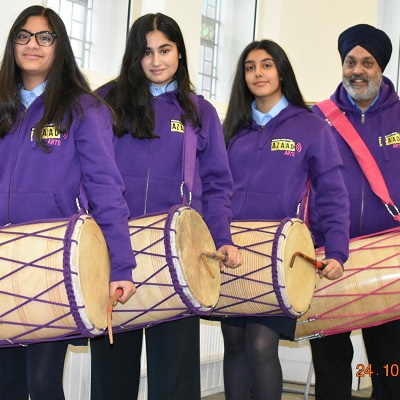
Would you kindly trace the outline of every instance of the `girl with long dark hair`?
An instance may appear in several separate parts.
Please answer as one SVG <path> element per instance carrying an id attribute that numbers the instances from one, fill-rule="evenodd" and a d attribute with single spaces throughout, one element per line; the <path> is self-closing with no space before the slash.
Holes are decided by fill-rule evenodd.
<path id="1" fill-rule="evenodd" d="M 145 15 L 136 20 L 130 30 L 120 73 L 116 80 L 108 83 L 97 91 L 115 111 L 114 142 L 117 163 L 127 188 L 125 195 L 132 218 L 151 213 L 167 212 L 171 207 L 181 202 L 180 187 L 182 179 L 183 146 L 186 123 L 191 123 L 197 131 L 197 149 L 191 157 L 195 157 L 195 167 L 192 197 L 192 207 L 203 215 L 217 248 L 225 257 L 224 266 L 237 268 L 241 263 L 241 255 L 233 244 L 230 232 L 232 183 L 220 121 L 214 107 L 202 97 L 195 94 L 189 79 L 186 51 L 183 36 L 177 23 L 168 16 L 159 13 Z M 190 317 L 157 325 L 145 330 L 147 359 L 148 396 L 149 400 L 199 400 L 200 394 L 199 317 Z M 141 329 L 115 335 L 113 348 L 105 339 L 96 339 L 91 342 L 92 360 L 92 398 L 97 400 L 115 398 L 137 398 L 140 376 L 140 358 L 143 334 Z M 197 95 L 198 107 L 194 104 Z"/>
<path id="2" fill-rule="evenodd" d="M 0 225 L 14 224 L 47 219 L 68 218 L 78 212 L 77 199 L 84 192 L 88 208 L 103 232 L 110 252 L 111 264 L 110 294 L 119 286 L 125 291 L 120 301 L 125 301 L 136 291 L 132 279 L 132 272 L 135 262 L 131 247 L 128 228 L 129 211 L 122 195 L 123 183 L 115 163 L 112 145 L 112 112 L 102 100 L 92 94 L 88 84 L 77 66 L 65 27 L 61 19 L 53 10 L 39 6 L 33 6 L 24 10 L 17 18 L 10 30 L 0 70 Z M 0 377 L 0 397 L 12 400 L 56 400 L 64 399 L 62 378 L 66 351 L 69 343 L 77 345 L 87 344 L 87 340 L 76 339 L 0 349 L 0 362 L 2 366 Z M 45 133 L 51 128 L 53 133 L 51 139 Z"/>
<path id="3" fill-rule="evenodd" d="M 268 40 L 251 42 L 243 51 L 238 62 L 223 128 L 228 148 L 228 157 L 234 183 L 234 192 L 232 200 L 233 220 L 266 220 L 279 221 L 285 218 L 302 217 L 303 201 L 308 190 L 308 181 L 316 194 L 316 205 L 326 241 L 326 267 L 322 274 L 329 279 L 338 279 L 343 273 L 342 266 L 348 256 L 348 215 L 349 209 L 346 189 L 340 172 L 341 162 L 337 147 L 325 122 L 310 112 L 302 97 L 291 64 L 283 49 L 275 42 Z M 251 316 L 221 319 L 224 342 L 224 377 L 226 400 L 276 400 L 281 399 L 282 387 L 282 372 L 278 355 L 279 339 L 293 340 L 297 319 L 281 316 Z"/>

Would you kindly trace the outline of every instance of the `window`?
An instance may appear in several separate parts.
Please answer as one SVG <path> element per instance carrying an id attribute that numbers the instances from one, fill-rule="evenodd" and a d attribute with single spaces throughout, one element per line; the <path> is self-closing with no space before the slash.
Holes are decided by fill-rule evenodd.
<path id="1" fill-rule="evenodd" d="M 200 52 L 201 52 L 200 59 L 202 60 L 199 71 L 199 86 L 201 89 L 204 96 L 211 99 L 215 99 L 216 84 L 217 76 L 218 41 L 218 37 L 220 20 L 220 0 L 203 0 L 203 6 L 200 41 L 201 41 Z"/>
<path id="2" fill-rule="evenodd" d="M 133 0 L 118 0 L 118 2 L 111 0 L 48 0 L 47 6 L 57 12 L 63 20 L 67 30 L 78 66 L 84 69 L 106 75 L 108 77 L 114 77 L 118 72 L 125 47 L 127 28 L 129 21 L 128 17 Z"/>
<path id="3" fill-rule="evenodd" d="M 90 37 L 91 33 L 92 11 L 92 0 L 48 0 L 48 6 L 58 13 L 62 17 L 68 33 L 77 63 L 81 68 L 88 68 L 89 63 L 91 42 Z"/>
<path id="4" fill-rule="evenodd" d="M 250 43 L 254 37 L 254 25 L 257 2 L 256 0 L 203 0 L 203 4 L 200 40 L 200 61 L 198 79 L 198 90 L 207 98 L 225 102 L 228 100 L 233 77 L 239 56 L 246 45 Z"/>

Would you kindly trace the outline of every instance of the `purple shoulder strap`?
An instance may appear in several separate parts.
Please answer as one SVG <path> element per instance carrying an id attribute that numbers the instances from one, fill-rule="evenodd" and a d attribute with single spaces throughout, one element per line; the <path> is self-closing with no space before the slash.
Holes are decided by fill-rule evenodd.
<path id="1" fill-rule="evenodd" d="M 183 203 L 190 205 L 192 200 L 192 195 L 194 176 L 195 167 L 196 161 L 197 139 L 197 134 L 195 128 L 191 122 L 187 122 L 185 125 L 184 136 L 183 161 L 183 178 L 181 186 L 181 195 L 183 199 Z M 194 103 L 197 110 L 199 109 L 199 101 L 197 95 L 193 94 L 191 97 Z M 184 191 L 185 187 L 188 193 L 188 200 L 186 197 Z"/>
<path id="2" fill-rule="evenodd" d="M 81 181 L 79 189 L 79 192 L 76 198 L 76 202 L 78 210 L 78 212 L 83 212 L 88 214 L 89 212 L 89 202 L 85 192 L 84 189 L 82 181 Z"/>

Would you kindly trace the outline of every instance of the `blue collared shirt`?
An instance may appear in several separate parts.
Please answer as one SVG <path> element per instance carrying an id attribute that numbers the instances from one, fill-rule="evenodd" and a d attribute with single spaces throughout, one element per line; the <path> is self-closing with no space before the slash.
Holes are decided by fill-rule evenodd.
<path id="1" fill-rule="evenodd" d="M 373 101 L 367 109 L 363 112 L 362 111 L 357 105 L 354 101 L 353 99 L 347 91 L 347 95 L 350 101 L 355 108 L 362 114 L 364 114 L 368 112 L 378 100 L 379 99 L 381 90 L 379 90 L 377 95 Z"/>
<path id="2" fill-rule="evenodd" d="M 150 90 L 152 95 L 154 96 L 158 96 L 163 93 L 173 91 L 177 89 L 179 87 L 178 86 L 176 81 L 174 81 L 162 86 L 158 86 L 152 83 L 150 83 Z"/>
<path id="3" fill-rule="evenodd" d="M 275 117 L 284 109 L 289 105 L 289 103 L 285 96 L 283 95 L 281 99 L 273 106 L 269 112 L 265 114 L 256 109 L 256 101 L 254 100 L 251 105 L 252 109 L 252 115 L 254 120 L 258 125 L 265 126 L 271 119 Z"/>
<path id="4" fill-rule="evenodd" d="M 21 101 L 23 105 L 27 108 L 32 104 L 34 100 L 38 97 L 44 92 L 46 85 L 46 81 L 45 81 L 40 84 L 30 91 L 26 90 L 22 87 L 21 87 L 20 91 Z"/>

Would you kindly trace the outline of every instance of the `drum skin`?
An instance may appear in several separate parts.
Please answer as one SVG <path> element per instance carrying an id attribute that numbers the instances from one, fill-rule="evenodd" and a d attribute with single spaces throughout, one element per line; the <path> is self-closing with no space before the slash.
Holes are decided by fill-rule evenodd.
<path id="1" fill-rule="evenodd" d="M 75 337 L 91 337 L 103 333 L 107 323 L 107 305 L 109 294 L 110 263 L 106 243 L 102 233 L 95 221 L 88 215 L 77 215 L 68 220 L 37 221 L 25 224 L 11 225 L 0 229 L 0 346 L 5 347 Z"/>
<path id="2" fill-rule="evenodd" d="M 301 220 L 288 218 L 282 221 L 234 221 L 231 225 L 232 238 L 235 244 L 241 249 L 243 260 L 242 266 L 236 269 L 225 269 L 222 278 L 220 298 L 211 316 L 232 317 L 256 315 L 278 315 L 296 318 L 308 310 L 310 305 L 315 285 L 316 276 L 315 267 L 301 257 L 294 258 L 293 267 L 291 263 L 294 253 L 301 252 L 315 260 L 315 252 L 312 237 L 307 227 Z"/>
<path id="3" fill-rule="evenodd" d="M 338 280 L 317 279 L 316 288 L 310 309 L 298 321 L 295 336 L 297 341 L 305 340 L 378 325 L 400 318 L 400 227 L 376 234 L 352 239 L 349 246 L 350 250 L 349 258 L 344 267 L 344 274 Z M 317 249 L 317 257 L 321 260 L 324 256 L 324 248 Z"/>
<path id="4" fill-rule="evenodd" d="M 201 216 L 193 208 L 186 206 L 178 205 L 171 208 L 168 213 L 149 215 L 129 220 L 129 225 L 132 248 L 135 254 L 137 266 L 133 271 L 132 276 L 136 286 L 136 293 L 124 304 L 119 303 L 114 307 L 112 319 L 113 331 L 132 330 L 151 326 L 164 322 L 196 315 L 208 315 L 218 300 L 221 281 L 219 262 L 214 259 L 208 259 L 208 263 L 213 273 L 214 277 L 209 274 L 204 265 L 200 255 L 204 252 L 216 252 L 215 244 L 209 231 Z"/>

